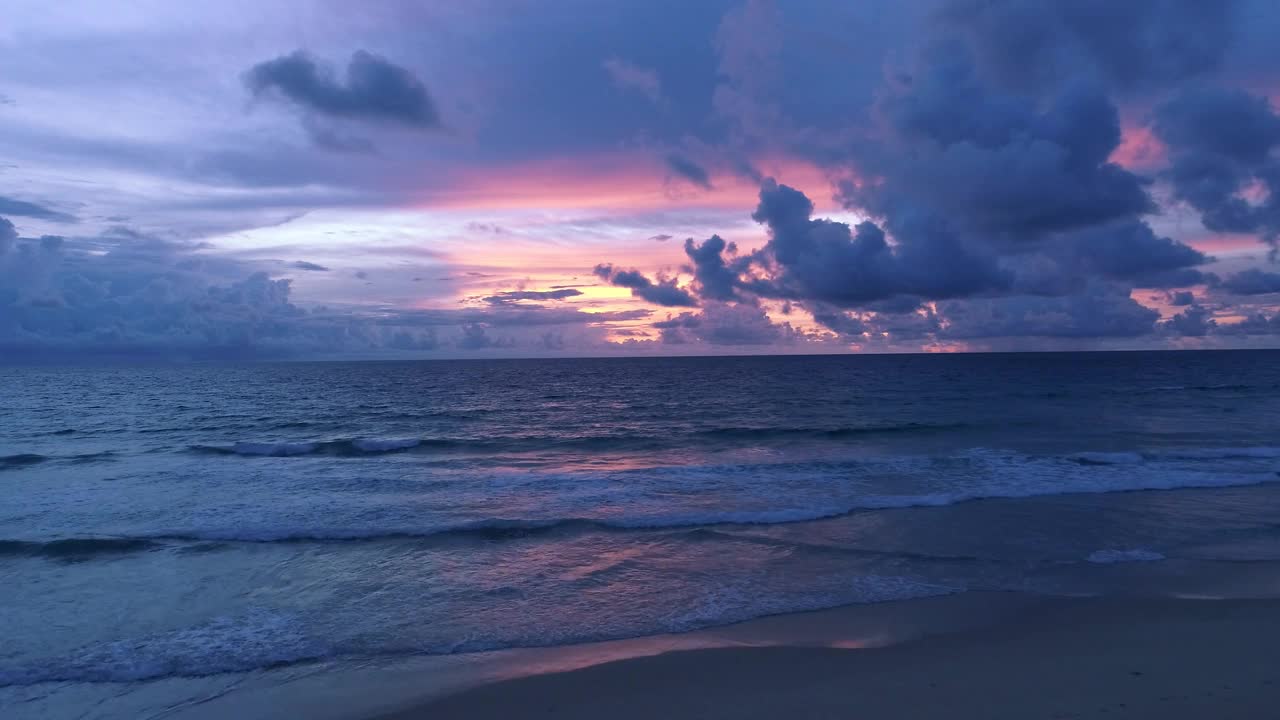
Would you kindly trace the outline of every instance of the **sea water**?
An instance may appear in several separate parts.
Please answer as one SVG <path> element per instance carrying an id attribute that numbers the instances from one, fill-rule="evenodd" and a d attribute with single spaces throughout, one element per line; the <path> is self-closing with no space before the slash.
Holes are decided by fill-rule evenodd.
<path id="1" fill-rule="evenodd" d="M 1147 353 L 501 360 L 217 365 L 0 368 L 0 707 L 9 718 L 63 697 L 93 697 L 91 717 L 113 717 L 109 689 L 286 667 L 549 646 L 685 631 L 779 613 L 981 590 L 1013 590 L 1055 594 L 1271 594 L 1280 585 L 1280 352 L 1154 352 Z"/>

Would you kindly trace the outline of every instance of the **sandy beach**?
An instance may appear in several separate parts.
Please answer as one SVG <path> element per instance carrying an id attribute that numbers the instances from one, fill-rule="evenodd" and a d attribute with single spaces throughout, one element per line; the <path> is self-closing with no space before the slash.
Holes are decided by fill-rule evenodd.
<path id="1" fill-rule="evenodd" d="M 473 688 L 388 716 L 384 720 L 538 717 L 571 718 L 907 718 L 1189 718 L 1275 718 L 1280 694 L 1280 602 L 1272 600 L 1112 599 L 1047 600 L 1007 608 L 1007 617 L 991 624 L 921 637 L 890 646 L 866 648 L 821 646 L 821 626 L 853 617 L 866 619 L 865 609 L 854 608 L 770 618 L 740 626 L 725 637 L 739 636 L 743 646 L 678 651 L 611 662 L 570 671 L 517 678 Z M 930 602 L 943 608 L 954 599 Z"/>

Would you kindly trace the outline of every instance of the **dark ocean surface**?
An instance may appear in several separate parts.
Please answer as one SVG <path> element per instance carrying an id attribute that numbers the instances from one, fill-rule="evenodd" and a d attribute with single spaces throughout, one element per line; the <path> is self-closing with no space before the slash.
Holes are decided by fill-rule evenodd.
<path id="1" fill-rule="evenodd" d="M 231 366 L 0 368 L 0 707 L 12 707 L 82 684 L 133 684 L 315 663 L 547 646 L 696 629 L 775 613 L 978 590 L 1015 590 L 1057 594 L 1140 593 L 1221 596 L 1280 595 L 1280 352 L 1151 353 L 449 361 L 268 364 Z"/>

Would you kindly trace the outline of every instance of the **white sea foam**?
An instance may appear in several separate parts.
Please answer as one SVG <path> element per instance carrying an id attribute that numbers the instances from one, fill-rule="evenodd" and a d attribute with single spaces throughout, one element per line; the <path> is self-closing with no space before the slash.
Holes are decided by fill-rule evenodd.
<path id="1" fill-rule="evenodd" d="M 1163 554 L 1148 549 L 1136 548 L 1134 549 L 1105 549 L 1096 551 L 1090 554 L 1087 559 L 1090 563 L 1105 564 L 1140 562 L 1153 562 L 1167 559 Z"/>
<path id="2" fill-rule="evenodd" d="M 203 624 L 140 638 L 131 638 L 87 646 L 63 659 L 39 661 L 12 668 L 0 667 L 0 687 L 48 682 L 132 682 L 172 676 L 197 677 L 230 672 L 239 672 L 322 658 L 326 655 L 325 647 L 305 635 L 297 620 L 281 613 L 261 611 L 238 617 L 220 617 Z"/>
<path id="3" fill-rule="evenodd" d="M 987 499 L 1010 499 L 1073 494 L 1249 486 L 1280 481 L 1273 458 L 1275 448 L 1226 448 L 1176 454 L 1098 453 L 1053 457 L 1032 456 L 1008 451 L 975 450 L 948 457 L 910 456 L 867 458 L 836 462 L 673 466 L 606 473 L 479 473 L 440 485 L 415 485 L 412 497 L 371 492 L 355 496 L 318 485 L 299 490 L 288 489 L 272 501 L 230 511 L 214 507 L 191 514 L 172 514 L 142 529 L 125 522 L 75 530 L 117 537 L 258 542 L 348 540 L 447 535 L 472 535 L 500 539 L 544 532 L 668 528 L 723 524 L 785 524 L 824 519 L 861 511 L 944 506 Z M 377 447 L 391 447 L 393 440 L 379 440 Z M 442 493 L 437 501 L 427 501 L 430 493 Z M 1232 458 L 1230 463 L 1214 462 L 1215 458 Z"/>

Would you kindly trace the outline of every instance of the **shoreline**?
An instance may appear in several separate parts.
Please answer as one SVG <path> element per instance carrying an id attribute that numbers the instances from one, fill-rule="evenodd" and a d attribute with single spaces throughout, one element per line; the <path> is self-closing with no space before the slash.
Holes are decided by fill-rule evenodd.
<path id="1" fill-rule="evenodd" d="M 771 718 L 775 717 L 942 718 L 1271 718 L 1280 695 L 1280 600 L 1227 600 L 1118 597 L 1100 598 L 1053 598 L 1007 593 L 977 593 L 774 616 L 689 634 L 685 643 L 651 645 L 654 651 L 611 659 L 606 651 L 584 666 L 581 646 L 577 662 L 555 662 L 556 651 L 547 651 L 541 664 L 533 652 L 506 677 L 490 677 L 373 717 L 382 720 L 523 717 L 588 718 Z M 644 640 L 598 644 L 599 649 L 629 643 L 642 648 Z"/>

